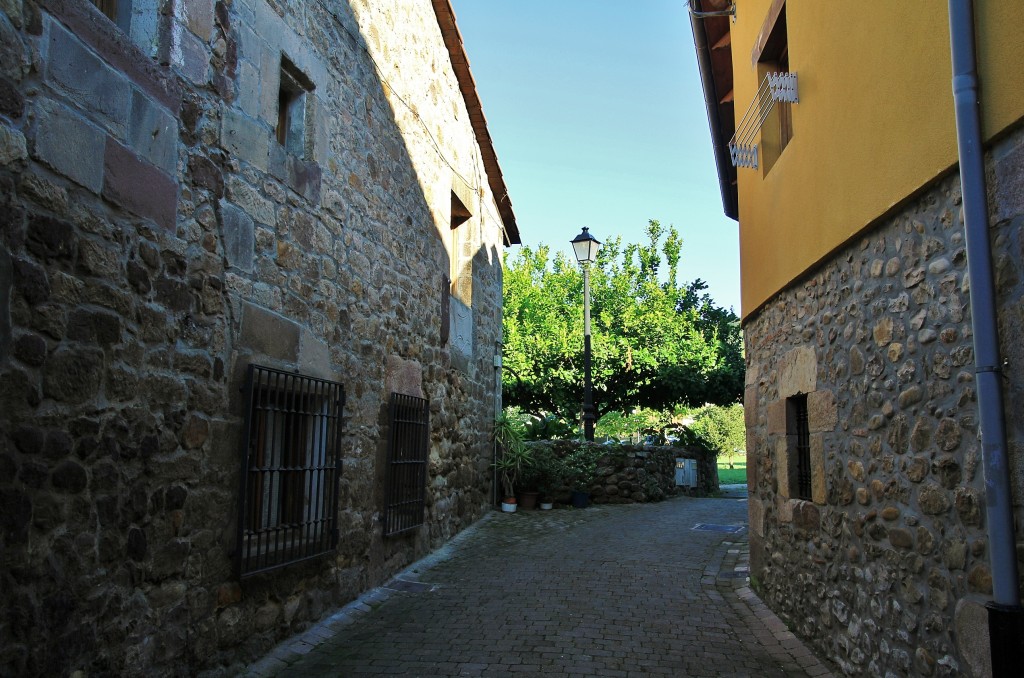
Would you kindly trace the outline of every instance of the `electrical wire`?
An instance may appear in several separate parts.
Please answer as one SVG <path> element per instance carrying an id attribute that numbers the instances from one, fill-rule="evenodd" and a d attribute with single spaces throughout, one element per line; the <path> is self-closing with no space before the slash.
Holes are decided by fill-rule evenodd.
<path id="1" fill-rule="evenodd" d="M 479 207 L 489 212 L 499 226 L 506 241 L 510 239 L 503 219 L 490 203 L 484 201 L 480 193 L 482 182 L 480 167 L 483 161 L 480 157 L 478 143 L 473 150 L 473 165 L 477 183 L 470 182 L 454 165 L 445 154 L 436 138 L 415 107 L 404 98 L 385 76 L 382 69 L 373 56 L 361 35 L 352 32 L 338 14 L 321 0 L 316 0 L 317 4 L 333 17 L 340 28 L 352 39 L 354 43 L 368 58 L 380 80 L 394 96 L 410 112 L 426 134 L 438 155 L 457 177 L 465 183 L 477 196 Z M 493 202 L 495 206 L 501 200 L 509 198 L 507 188 L 503 196 L 494 196 Z"/>
<path id="2" fill-rule="evenodd" d="M 391 84 L 385 76 L 383 71 L 373 56 L 362 37 L 352 32 L 338 14 L 322 0 L 316 0 L 319 5 L 329 14 L 334 17 L 339 27 L 352 39 L 354 43 L 366 56 L 370 61 L 379 79 L 406 108 L 423 129 L 442 161 L 468 186 L 475 192 L 479 193 L 480 185 L 474 185 L 463 176 L 445 154 L 436 138 L 415 107 L 408 102 Z M 480 164 L 476 149 L 474 152 L 475 167 Z"/>

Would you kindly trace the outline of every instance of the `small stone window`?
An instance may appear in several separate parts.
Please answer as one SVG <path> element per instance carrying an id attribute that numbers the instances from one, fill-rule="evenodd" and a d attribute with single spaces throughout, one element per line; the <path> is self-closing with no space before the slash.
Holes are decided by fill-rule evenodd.
<path id="1" fill-rule="evenodd" d="M 282 56 L 280 70 L 280 80 L 278 102 L 279 106 L 276 133 L 277 142 L 283 146 L 288 153 L 300 158 L 307 157 L 307 112 L 310 97 L 308 96 L 314 89 L 313 82 L 285 57 Z"/>
<path id="2" fill-rule="evenodd" d="M 794 498 L 812 501 L 812 478 L 810 433 L 807 394 L 798 394 L 786 399 L 787 413 L 787 446 L 791 452 L 788 471 L 791 479 L 789 484 Z"/>
<path id="3" fill-rule="evenodd" d="M 94 5 L 106 16 L 125 33 L 130 32 L 131 18 L 131 0 L 91 0 Z"/>
<path id="4" fill-rule="evenodd" d="M 472 256 L 465 251 L 469 245 L 467 228 L 459 228 L 473 216 L 470 210 L 456 192 L 451 191 L 451 206 L 450 227 L 451 239 L 450 268 L 451 295 L 470 307 L 472 300 Z"/>
<path id="5" fill-rule="evenodd" d="M 772 5 L 770 13 L 761 29 L 759 41 L 755 47 L 755 60 L 757 65 L 758 82 L 762 82 L 768 73 L 790 72 L 788 37 L 785 2 L 777 2 Z M 761 128 L 763 166 L 766 175 L 793 137 L 792 103 L 780 101 L 773 106 Z M 756 53 L 758 46 L 761 52 Z"/>
<path id="6" fill-rule="evenodd" d="M 241 484 L 242 491 L 238 524 L 237 573 L 241 578 L 332 552 L 337 544 L 337 497 L 344 390 L 342 384 L 250 364 L 247 377 L 246 435 L 243 442 Z"/>

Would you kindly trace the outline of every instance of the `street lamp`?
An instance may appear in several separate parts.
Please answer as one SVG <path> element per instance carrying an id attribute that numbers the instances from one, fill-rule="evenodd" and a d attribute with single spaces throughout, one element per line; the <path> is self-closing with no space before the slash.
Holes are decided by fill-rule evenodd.
<path id="1" fill-rule="evenodd" d="M 589 271 L 590 265 L 596 261 L 598 251 L 601 244 L 589 231 L 587 227 L 583 227 L 582 232 L 571 241 L 577 259 L 583 269 L 584 291 L 584 358 L 585 378 L 583 408 L 584 436 L 587 441 L 594 441 L 595 412 L 593 401 L 591 363 L 590 295 L 590 280 Z"/>

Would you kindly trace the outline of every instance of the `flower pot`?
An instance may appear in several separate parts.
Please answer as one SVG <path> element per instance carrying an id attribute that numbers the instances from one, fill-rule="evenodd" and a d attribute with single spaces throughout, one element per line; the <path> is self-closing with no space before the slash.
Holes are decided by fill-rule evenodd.
<path id="1" fill-rule="evenodd" d="M 540 502 L 539 506 L 541 510 L 551 510 L 553 507 L 553 502 L 547 501 L 544 501 Z"/>
<path id="2" fill-rule="evenodd" d="M 570 497 L 571 503 L 574 508 L 586 508 L 590 502 L 590 493 L 574 490 L 573 490 Z"/>
<path id="3" fill-rule="evenodd" d="M 511 513 L 516 512 L 517 508 L 517 503 L 514 497 L 502 499 L 501 508 L 503 512 Z"/>
<path id="4" fill-rule="evenodd" d="M 539 492 L 522 492 L 519 497 L 519 504 L 523 510 L 532 510 L 536 508 L 537 501 L 539 496 Z"/>

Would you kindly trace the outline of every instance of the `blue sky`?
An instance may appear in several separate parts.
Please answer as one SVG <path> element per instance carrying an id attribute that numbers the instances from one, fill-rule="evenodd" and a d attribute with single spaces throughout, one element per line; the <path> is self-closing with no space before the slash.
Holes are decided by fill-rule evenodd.
<path id="1" fill-rule="evenodd" d="M 610 0 L 451 0 L 525 245 L 534 246 L 543 243 L 570 251 L 569 242 L 586 225 L 599 240 L 620 234 L 625 242 L 642 242 L 648 218 L 676 226 L 684 239 L 680 280 L 705 279 L 717 304 L 739 311 L 739 261 L 736 223 L 724 216 L 685 0 L 648 0 L 627 3 Z"/>

